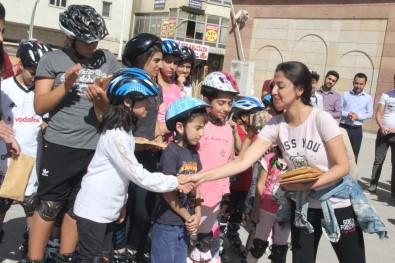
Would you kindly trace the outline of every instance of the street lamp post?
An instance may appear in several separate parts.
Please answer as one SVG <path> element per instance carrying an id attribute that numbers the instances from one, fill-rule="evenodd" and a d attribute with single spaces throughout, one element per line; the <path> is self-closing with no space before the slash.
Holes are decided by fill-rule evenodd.
<path id="1" fill-rule="evenodd" d="M 33 28 L 35 13 L 37 5 L 40 0 L 36 0 L 34 6 L 34 8 L 33 8 L 30 22 L 29 31 L 28 30 L 29 35 L 28 39 L 31 40 L 33 40 Z"/>

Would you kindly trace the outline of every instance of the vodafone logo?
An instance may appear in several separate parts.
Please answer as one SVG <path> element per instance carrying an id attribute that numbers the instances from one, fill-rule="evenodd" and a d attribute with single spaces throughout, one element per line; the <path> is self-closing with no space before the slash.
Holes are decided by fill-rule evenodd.
<path id="1" fill-rule="evenodd" d="M 16 122 L 23 123 L 41 123 L 41 118 L 36 118 L 33 116 L 31 117 L 24 117 L 14 118 L 15 123 Z"/>

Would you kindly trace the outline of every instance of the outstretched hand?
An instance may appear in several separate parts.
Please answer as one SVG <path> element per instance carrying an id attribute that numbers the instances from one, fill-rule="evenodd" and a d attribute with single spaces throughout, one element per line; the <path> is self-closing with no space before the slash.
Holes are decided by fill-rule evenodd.
<path id="1" fill-rule="evenodd" d="M 182 181 L 180 177 L 182 176 L 180 174 L 178 177 L 177 175 L 178 184 L 179 182 L 177 189 L 180 192 L 184 194 L 187 194 L 195 188 L 197 186 L 193 183 L 187 182 Z"/>
<path id="2" fill-rule="evenodd" d="M 203 183 L 204 182 L 203 177 L 199 174 L 182 174 L 177 177 L 178 179 L 180 184 L 183 184 L 192 183 L 196 185 L 199 185 Z"/>

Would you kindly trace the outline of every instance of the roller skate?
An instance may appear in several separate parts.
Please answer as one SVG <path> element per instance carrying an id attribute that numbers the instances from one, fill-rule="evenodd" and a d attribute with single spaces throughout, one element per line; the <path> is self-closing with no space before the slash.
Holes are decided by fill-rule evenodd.
<path id="1" fill-rule="evenodd" d="M 243 255 L 242 242 L 239 235 L 238 231 L 240 228 L 240 224 L 236 223 L 229 223 L 228 222 L 226 235 L 229 242 L 229 245 L 232 250 L 237 254 L 242 256 Z"/>

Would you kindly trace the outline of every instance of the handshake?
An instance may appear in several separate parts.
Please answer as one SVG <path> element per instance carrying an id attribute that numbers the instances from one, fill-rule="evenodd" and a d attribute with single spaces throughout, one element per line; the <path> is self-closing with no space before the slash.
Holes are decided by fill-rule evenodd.
<path id="1" fill-rule="evenodd" d="M 194 188 L 202 183 L 204 178 L 200 175 L 202 174 L 181 174 L 177 176 L 178 184 L 177 190 L 182 193 L 187 194 L 194 189 Z"/>

